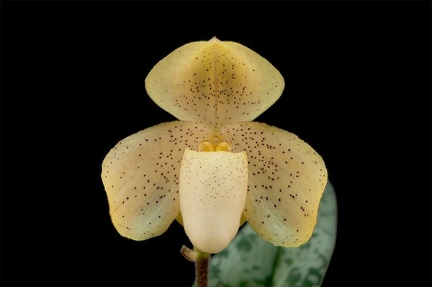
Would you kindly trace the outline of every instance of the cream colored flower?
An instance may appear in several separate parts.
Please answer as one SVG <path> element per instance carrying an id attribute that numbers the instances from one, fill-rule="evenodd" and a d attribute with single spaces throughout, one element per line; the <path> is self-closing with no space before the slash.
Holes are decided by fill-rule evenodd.
<path id="1" fill-rule="evenodd" d="M 163 234 L 176 218 L 184 226 L 186 233 L 195 247 L 204 252 L 216 253 L 224 249 L 235 236 L 240 225 L 246 220 L 262 238 L 278 246 L 293 247 L 306 243 L 311 236 L 317 219 L 319 203 L 327 181 L 327 171 L 321 157 L 306 143 L 293 134 L 275 127 L 252 121 L 274 103 L 281 96 L 284 86 L 283 77 L 269 62 L 248 48 L 235 42 L 225 42 L 214 38 L 209 41 L 192 42 L 177 49 L 160 61 L 150 72 L 145 81 L 146 90 L 152 99 L 162 108 L 176 117 L 178 121 L 164 123 L 145 129 L 122 140 L 108 153 L 102 164 L 102 178 L 108 197 L 112 222 L 121 235 L 136 240 L 143 240 Z"/>

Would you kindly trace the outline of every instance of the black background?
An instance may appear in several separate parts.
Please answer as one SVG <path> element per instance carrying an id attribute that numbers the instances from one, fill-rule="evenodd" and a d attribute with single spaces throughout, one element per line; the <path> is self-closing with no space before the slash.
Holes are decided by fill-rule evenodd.
<path id="1" fill-rule="evenodd" d="M 169 285 L 189 286 L 194 277 L 194 266 L 179 255 L 181 244 L 191 245 L 177 223 L 161 236 L 141 243 L 121 238 L 110 222 L 106 197 L 100 177 L 101 163 L 108 150 L 124 137 L 155 124 L 175 119 L 151 101 L 144 90 L 143 81 L 152 66 L 170 52 L 188 42 L 216 37 L 238 42 L 252 49 L 270 61 L 285 76 L 286 88 L 280 100 L 256 120 L 291 131 L 310 144 L 324 157 L 338 198 L 339 209 L 337 246 L 323 285 L 329 286 L 368 285 L 431 285 L 431 140 L 431 16 L 431 4 L 423 2 L 172 2 L 1 2 L 1 285 L 59 286 L 68 285 L 126 286 Z"/>

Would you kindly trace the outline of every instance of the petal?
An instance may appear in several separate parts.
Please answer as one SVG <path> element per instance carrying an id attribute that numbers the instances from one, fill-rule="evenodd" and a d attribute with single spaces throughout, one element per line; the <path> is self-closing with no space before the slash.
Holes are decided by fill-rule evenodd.
<path id="1" fill-rule="evenodd" d="M 212 253 L 217 253 L 224 249 L 230 243 L 237 233 L 245 203 L 248 183 L 247 157 L 245 152 L 235 153 L 225 151 L 207 152 L 199 152 L 186 149 L 182 160 L 180 176 L 180 203 L 185 231 L 194 246 L 203 252 Z"/>
<path id="2" fill-rule="evenodd" d="M 181 120 L 221 124 L 253 120 L 273 104 L 281 96 L 284 86 L 284 80 L 280 73 L 267 60 L 243 45 L 233 42 L 220 41 L 214 38 L 209 41 L 200 41 L 187 44 L 175 50 L 155 65 L 148 75 L 145 81 L 146 90 L 151 98 L 162 108 Z"/>
<path id="3" fill-rule="evenodd" d="M 228 125 L 221 130 L 221 137 L 231 144 L 233 152 L 245 150 L 248 156 L 249 164 L 249 187 L 244 214 L 253 229 L 265 240 L 270 241 L 273 245 L 291 247 L 298 246 L 308 241 L 312 234 L 317 218 L 319 203 L 327 181 L 327 170 L 321 157 L 306 143 L 293 134 L 278 128 L 255 122 L 246 122 Z"/>
<path id="4" fill-rule="evenodd" d="M 106 156 L 102 165 L 102 179 L 108 198 L 111 218 L 115 227 L 121 235 L 136 240 L 144 240 L 162 234 L 169 226 L 179 213 L 180 209 L 178 195 L 178 182 L 181 159 L 186 148 L 197 148 L 199 142 L 208 137 L 210 130 L 204 125 L 195 123 L 174 121 L 157 125 L 134 134 L 120 141 Z"/>

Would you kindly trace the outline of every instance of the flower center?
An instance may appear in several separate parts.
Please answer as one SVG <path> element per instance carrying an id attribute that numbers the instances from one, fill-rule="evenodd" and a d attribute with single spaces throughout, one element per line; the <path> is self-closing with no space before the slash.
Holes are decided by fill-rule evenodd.
<path id="1" fill-rule="evenodd" d="M 231 146 L 228 142 L 224 141 L 222 141 L 217 143 L 213 143 L 209 141 L 205 140 L 205 141 L 200 142 L 198 146 L 198 151 L 203 152 L 223 151 L 227 151 L 230 152 L 231 150 Z"/>

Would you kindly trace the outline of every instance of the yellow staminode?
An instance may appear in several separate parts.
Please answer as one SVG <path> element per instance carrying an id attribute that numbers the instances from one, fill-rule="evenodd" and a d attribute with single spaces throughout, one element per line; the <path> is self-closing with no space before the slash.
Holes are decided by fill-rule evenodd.
<path id="1" fill-rule="evenodd" d="M 231 147 L 229 143 L 225 141 L 220 142 L 215 145 L 209 141 L 206 140 L 201 142 L 200 143 L 198 147 L 198 151 L 210 152 L 215 151 L 231 151 Z"/>

